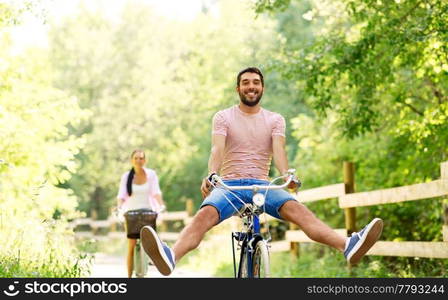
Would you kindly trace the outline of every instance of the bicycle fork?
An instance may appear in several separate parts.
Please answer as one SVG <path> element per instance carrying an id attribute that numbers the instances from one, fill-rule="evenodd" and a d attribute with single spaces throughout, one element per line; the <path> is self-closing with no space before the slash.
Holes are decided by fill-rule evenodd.
<path id="1" fill-rule="evenodd" d="M 245 232 L 232 232 L 232 250 L 233 256 L 234 274 L 235 278 L 242 277 L 242 274 L 246 274 L 248 278 L 252 278 L 254 273 L 253 266 L 253 256 L 255 251 L 255 247 L 258 241 L 263 239 L 260 233 L 260 226 L 259 219 L 257 215 L 251 217 L 243 217 L 243 221 L 244 227 Z M 236 268 L 236 263 L 234 241 L 235 239 L 237 242 L 238 250 L 240 250 L 240 259 L 238 267 L 238 274 Z"/>

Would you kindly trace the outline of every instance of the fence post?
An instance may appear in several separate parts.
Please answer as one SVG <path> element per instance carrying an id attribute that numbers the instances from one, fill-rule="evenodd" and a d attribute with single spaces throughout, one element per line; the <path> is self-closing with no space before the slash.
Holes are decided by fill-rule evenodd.
<path id="1" fill-rule="evenodd" d="M 162 220 L 161 219 L 158 225 L 157 223 L 157 231 L 160 232 L 167 232 L 168 230 L 168 226 L 167 221 L 163 220 L 163 217 Z"/>
<path id="2" fill-rule="evenodd" d="M 345 189 L 345 194 L 353 193 L 355 192 L 354 165 L 352 162 L 348 162 L 344 161 L 343 164 L 343 169 Z M 349 208 L 345 208 L 345 225 L 349 236 L 351 233 L 356 231 L 356 207 L 351 207 Z"/>
<path id="3" fill-rule="evenodd" d="M 442 204 L 443 212 L 443 217 L 444 223 L 442 229 L 443 242 L 448 242 L 448 199 L 446 196 L 443 200 Z M 444 180 L 448 181 L 448 162 L 442 162 L 441 165 L 441 179 Z"/>
<path id="4" fill-rule="evenodd" d="M 292 259 L 295 259 L 299 257 L 300 253 L 300 243 L 298 242 L 290 242 L 290 255 Z M 292 223 L 289 223 L 289 230 L 299 230 L 299 228 L 296 224 Z"/>
<path id="5" fill-rule="evenodd" d="M 109 215 L 108 219 L 111 223 L 110 224 L 110 232 L 116 232 L 117 230 L 117 225 L 113 207 L 111 207 L 109 211 Z"/>
<path id="6" fill-rule="evenodd" d="M 98 233 L 98 228 L 96 226 L 92 226 L 94 220 L 95 222 L 98 218 L 98 213 L 96 209 L 94 207 L 91 211 L 91 215 L 90 217 L 92 221 L 90 224 L 92 233 L 93 235 L 97 235 Z"/>
<path id="7" fill-rule="evenodd" d="M 193 216 L 194 214 L 194 203 L 192 199 L 187 198 L 186 201 L 186 210 L 189 217 Z"/>
<path id="8" fill-rule="evenodd" d="M 447 199 L 445 199 L 445 203 L 443 203 L 443 215 L 444 223 L 442 228 L 442 232 L 443 240 L 444 242 L 448 242 L 448 208 Z"/>
<path id="9" fill-rule="evenodd" d="M 442 162 L 441 165 L 441 179 L 446 180 L 448 180 L 448 161 L 446 162 Z"/>

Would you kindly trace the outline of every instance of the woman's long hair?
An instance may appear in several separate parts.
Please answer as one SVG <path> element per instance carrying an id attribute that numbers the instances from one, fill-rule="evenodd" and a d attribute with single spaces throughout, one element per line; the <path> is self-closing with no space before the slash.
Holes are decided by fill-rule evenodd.
<path id="1" fill-rule="evenodd" d="M 133 167 L 132 167 L 129 174 L 127 181 L 127 192 L 130 197 L 132 194 L 132 184 L 135 173 L 135 171 Z M 145 158 L 145 154 L 144 151 L 137 149 L 138 150 L 134 150 L 131 155 L 131 159 L 132 159 L 135 153 L 139 152 L 143 153 L 143 154 Z"/>

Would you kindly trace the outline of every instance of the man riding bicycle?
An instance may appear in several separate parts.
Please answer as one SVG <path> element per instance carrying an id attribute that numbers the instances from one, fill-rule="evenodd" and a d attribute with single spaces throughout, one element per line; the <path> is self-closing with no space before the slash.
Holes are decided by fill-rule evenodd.
<path id="1" fill-rule="evenodd" d="M 269 111 L 261 107 L 260 103 L 264 90 L 264 81 L 262 73 L 258 68 L 251 67 L 238 72 L 236 89 L 240 98 L 239 104 L 215 113 L 213 120 L 211 153 L 208 164 L 209 175 L 202 180 L 201 191 L 204 201 L 191 223 L 184 228 L 172 249 L 162 242 L 153 229 L 147 226 L 142 229 L 142 245 L 162 275 L 169 275 L 174 269 L 175 265 L 184 255 L 198 246 L 207 231 L 232 215 L 243 205 L 235 195 L 227 190 L 215 189 L 210 193 L 210 179 L 213 174 L 219 174 L 227 185 L 269 185 L 268 176 L 272 158 L 280 174 L 286 174 L 289 168 L 285 148 L 285 120 L 280 114 Z M 356 264 L 378 239 L 382 231 L 383 223 L 381 219 L 376 218 L 360 231 L 347 238 L 341 236 L 320 220 L 304 205 L 298 202 L 295 197 L 284 190 L 272 190 L 267 193 L 265 203 L 266 213 L 277 218 L 291 222 L 297 225 L 313 240 L 340 250 L 351 264 Z M 251 201 L 252 194 L 239 194 L 243 201 Z M 294 180 L 288 188 L 294 188 Z"/>

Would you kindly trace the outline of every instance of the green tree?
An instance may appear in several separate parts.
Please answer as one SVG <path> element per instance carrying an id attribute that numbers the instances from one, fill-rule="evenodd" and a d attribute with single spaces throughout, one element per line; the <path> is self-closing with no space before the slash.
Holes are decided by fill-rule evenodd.
<path id="1" fill-rule="evenodd" d="M 52 87 L 52 72 L 45 50 L 31 49 L 21 54 L 11 54 L 12 43 L 8 30 L 20 21 L 21 5 L 16 6 L 1 4 L 0 21 L 0 186 L 0 237 L 2 241 L 0 273 L 4 277 L 41 276 L 79 276 L 84 270 L 78 265 L 80 257 L 72 242 L 72 231 L 66 221 L 80 215 L 76 210 L 77 202 L 71 190 L 61 188 L 60 184 L 67 181 L 76 168 L 74 157 L 82 145 L 82 140 L 68 134 L 68 126 L 75 126 L 86 113 L 80 109 L 76 99 L 61 91 Z"/>
<path id="2" fill-rule="evenodd" d="M 296 13 L 286 26 L 278 29 L 286 41 L 279 57 L 272 58 L 271 63 L 285 78 L 295 83 L 299 95 L 310 110 L 305 110 L 292 120 L 293 134 L 299 143 L 295 163 L 303 174 L 305 186 L 319 186 L 341 181 L 341 162 L 347 159 L 356 163 L 357 190 L 362 191 L 422 182 L 440 177 L 439 164 L 447 159 L 447 92 L 448 52 L 446 47 L 447 33 L 446 20 L 448 9 L 446 1 L 431 0 L 425 1 L 412 0 L 408 1 L 341 0 L 337 1 L 308 1 L 309 9 L 306 13 Z M 370 207 L 358 211 L 359 218 L 366 221 L 373 216 L 382 216 L 387 222 L 383 238 L 405 240 L 441 240 L 442 202 L 439 198 L 425 202 L 407 203 Z M 261 0 L 256 2 L 254 9 L 260 13 L 265 13 L 276 19 L 283 20 L 284 16 L 293 13 L 292 6 L 304 5 L 305 1 L 267 1 Z M 311 36 L 296 33 L 289 28 L 298 18 L 309 21 Z M 297 43 L 296 36 L 307 37 L 305 43 Z M 315 208 L 322 213 L 328 206 Z"/>
<path id="3" fill-rule="evenodd" d="M 446 116 L 448 58 L 445 42 L 447 29 L 445 20 L 448 7 L 445 1 L 388 1 L 384 2 L 353 0 L 354 1 L 311 2 L 313 7 L 307 15 L 316 25 L 315 39 L 309 45 L 299 46 L 293 43 L 286 46 L 282 61 L 277 61 L 278 68 L 301 87 L 309 105 L 323 117 L 329 111 L 336 112 L 336 124 L 349 139 L 361 134 L 374 131 L 393 136 L 394 143 L 410 147 L 415 154 L 403 159 L 418 170 L 412 180 L 436 176 L 438 169 L 438 163 L 446 159 L 447 137 L 448 132 Z M 338 7 L 344 8 L 335 14 L 328 14 Z M 262 9 L 264 0 L 257 3 Z"/>

